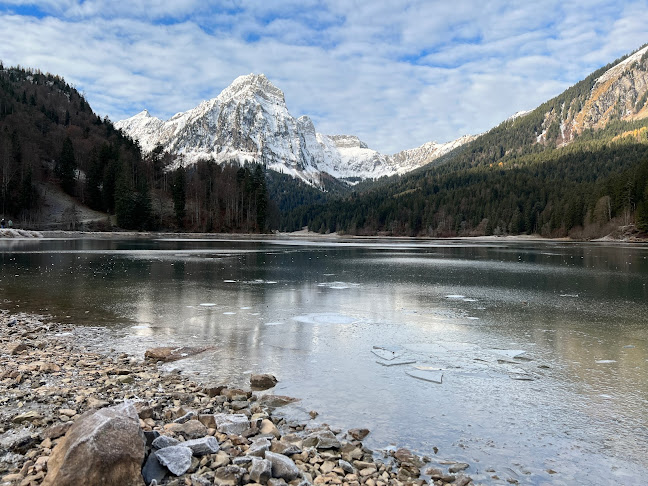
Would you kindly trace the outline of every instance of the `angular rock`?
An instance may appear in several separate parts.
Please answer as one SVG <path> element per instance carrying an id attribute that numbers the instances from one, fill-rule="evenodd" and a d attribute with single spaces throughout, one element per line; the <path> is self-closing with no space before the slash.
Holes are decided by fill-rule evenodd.
<path id="1" fill-rule="evenodd" d="M 394 457 L 396 458 L 399 463 L 408 463 L 412 464 L 417 467 L 422 467 L 423 463 L 420 458 L 415 455 L 407 449 L 401 448 L 394 453 Z"/>
<path id="2" fill-rule="evenodd" d="M 180 441 L 172 437 L 161 435 L 152 442 L 152 446 L 157 449 L 161 449 L 173 446 L 179 445 Z"/>
<path id="3" fill-rule="evenodd" d="M 164 478 L 167 474 L 169 470 L 165 467 L 161 465 L 157 457 L 156 452 L 152 452 L 149 456 L 142 470 L 142 475 L 144 479 L 146 485 L 150 485 L 154 479 L 157 483 L 161 483 Z"/>
<path id="4" fill-rule="evenodd" d="M 303 442 L 303 447 L 315 447 L 318 449 L 337 449 L 341 447 L 340 443 L 332 432 L 328 430 L 322 430 L 314 433 L 308 436 Z"/>
<path id="5" fill-rule="evenodd" d="M 299 401 L 299 399 L 291 397 L 278 395 L 265 395 L 258 401 L 261 405 L 272 409 L 281 407 Z"/>
<path id="6" fill-rule="evenodd" d="M 185 441 L 182 445 L 191 449 L 194 456 L 200 456 L 217 453 L 219 450 L 219 444 L 217 439 L 211 436 L 205 436 L 207 437 Z"/>
<path id="7" fill-rule="evenodd" d="M 182 445 L 177 445 L 164 448 L 156 451 L 157 459 L 161 465 L 165 466 L 170 472 L 177 476 L 184 474 L 191 466 L 192 453 L 191 449 Z"/>
<path id="8" fill-rule="evenodd" d="M 63 423 L 56 424 L 46 429 L 43 433 L 43 437 L 47 439 L 56 439 L 65 435 L 68 431 L 72 425 L 72 421 Z"/>
<path id="9" fill-rule="evenodd" d="M 233 465 L 218 468 L 215 474 L 214 483 L 219 486 L 236 486 L 240 484 L 243 476 L 247 471 L 244 469 Z"/>
<path id="10" fill-rule="evenodd" d="M 300 470 L 292 460 L 284 455 L 274 453 L 267 451 L 264 457 L 272 463 L 272 478 L 280 478 L 289 482 L 297 478 L 300 474 Z"/>
<path id="11" fill-rule="evenodd" d="M 200 422 L 196 420 L 190 420 L 183 424 L 172 423 L 164 426 L 165 430 L 176 434 L 181 435 L 186 439 L 195 439 L 203 437 L 207 435 L 208 429 Z"/>
<path id="12" fill-rule="evenodd" d="M 271 420 L 267 419 L 263 419 L 261 423 L 260 433 L 264 435 L 272 435 L 276 438 L 279 438 L 281 435 L 277 427 Z"/>
<path id="13" fill-rule="evenodd" d="M 270 441 L 266 438 L 262 438 L 255 441 L 251 444 L 246 452 L 246 455 L 251 456 L 261 457 L 261 458 L 265 457 L 265 453 L 270 450 L 271 446 Z"/>
<path id="14" fill-rule="evenodd" d="M 270 450 L 273 452 L 289 456 L 296 454 L 300 454 L 302 451 L 300 447 L 296 444 L 294 444 L 281 440 L 277 441 L 273 441 Z"/>
<path id="15" fill-rule="evenodd" d="M 356 428 L 357 429 L 352 429 L 348 430 L 348 434 L 354 439 L 360 441 L 361 441 L 371 432 L 367 429 L 363 429 L 365 428 L 360 429 Z"/>
<path id="16" fill-rule="evenodd" d="M 340 466 L 343 470 L 343 471 L 349 474 L 351 474 L 355 473 L 355 468 L 348 462 L 341 459 L 338 462 L 339 468 Z"/>
<path id="17" fill-rule="evenodd" d="M 146 442 L 146 446 L 149 447 L 152 445 L 153 441 L 159 437 L 160 437 L 160 433 L 159 432 L 154 430 L 155 431 L 144 431 L 144 434 Z"/>
<path id="18" fill-rule="evenodd" d="M 214 415 L 217 430 L 223 434 L 232 435 L 239 435 L 246 431 L 250 426 L 247 416 L 243 414 L 230 414 L 220 413 Z"/>
<path id="19" fill-rule="evenodd" d="M 252 465 L 249 470 L 250 479 L 256 483 L 265 484 L 272 476 L 272 462 L 266 459 L 253 459 Z"/>
<path id="20" fill-rule="evenodd" d="M 85 486 L 139 486 L 143 484 L 141 469 L 145 453 L 145 440 L 139 425 L 139 419 L 133 405 L 127 402 L 116 406 L 86 413 L 79 417 L 53 451 L 48 462 L 48 472 L 42 486 L 74 486 L 83 484 Z"/>
<path id="21" fill-rule="evenodd" d="M 270 374 L 253 374 L 250 378 L 250 383 L 252 388 L 259 390 L 265 390 L 274 387 L 278 381 L 276 377 Z"/>
<path id="22" fill-rule="evenodd" d="M 13 417 L 12 422 L 18 424 L 24 422 L 31 422 L 39 419 L 43 417 L 37 412 L 35 411 L 29 411 L 24 413 L 23 413 Z"/>

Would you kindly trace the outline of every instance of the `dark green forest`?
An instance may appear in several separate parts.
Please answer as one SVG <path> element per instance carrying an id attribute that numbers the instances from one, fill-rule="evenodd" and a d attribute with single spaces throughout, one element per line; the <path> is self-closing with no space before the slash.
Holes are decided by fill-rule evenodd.
<path id="1" fill-rule="evenodd" d="M 258 165 L 218 164 L 208 161 L 202 161 L 187 169 L 173 169 L 174 158 L 159 148 L 144 157 L 137 143 L 114 128 L 110 120 L 96 116 L 83 96 L 58 76 L 18 67 L 6 68 L 0 62 L 0 167 L 2 216 L 27 227 L 40 228 L 56 227 L 48 219 L 41 195 L 54 185 L 86 206 L 114 217 L 92 223 L 91 229 L 111 229 L 115 224 L 118 228 L 143 230 L 178 229 L 193 231 L 262 232 L 267 230 L 267 218 L 269 207 L 264 168 Z M 75 227 L 79 224 L 72 218 L 65 226 Z"/>

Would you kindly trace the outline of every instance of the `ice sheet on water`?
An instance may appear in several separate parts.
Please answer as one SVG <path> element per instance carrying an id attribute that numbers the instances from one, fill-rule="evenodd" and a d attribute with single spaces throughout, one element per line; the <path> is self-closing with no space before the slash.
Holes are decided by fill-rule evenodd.
<path id="1" fill-rule="evenodd" d="M 400 356 L 400 352 L 383 348 L 378 347 L 374 347 L 371 352 L 383 360 L 393 360 Z"/>
<path id="2" fill-rule="evenodd" d="M 347 289 L 354 287 L 358 287 L 359 285 L 354 283 L 350 283 L 338 281 L 334 281 L 336 282 L 326 282 L 320 283 L 319 282 L 318 287 L 323 287 L 327 288 L 340 290 Z"/>
<path id="3" fill-rule="evenodd" d="M 294 320 L 306 324 L 313 324 L 346 325 L 358 322 L 360 320 L 347 315 L 335 313 L 314 313 L 293 317 Z"/>
<path id="4" fill-rule="evenodd" d="M 442 384 L 443 380 L 443 372 L 439 370 L 425 370 L 411 369 L 404 372 L 409 376 L 421 380 L 439 384 Z"/>

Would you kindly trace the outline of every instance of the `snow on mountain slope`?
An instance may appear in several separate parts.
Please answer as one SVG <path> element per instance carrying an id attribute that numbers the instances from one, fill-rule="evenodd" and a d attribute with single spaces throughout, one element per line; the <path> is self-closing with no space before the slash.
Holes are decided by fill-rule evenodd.
<path id="1" fill-rule="evenodd" d="M 251 74 L 239 77 L 215 98 L 201 103 L 194 109 L 174 115 L 167 122 L 151 116 L 146 110 L 130 118 L 117 122 L 115 126 L 137 140 L 146 153 L 161 145 L 167 151 L 179 155 L 177 165 L 190 165 L 198 160 L 212 158 L 217 162 L 236 161 L 240 163 L 251 161 L 263 163 L 270 169 L 300 178 L 311 184 L 318 185 L 320 172 L 326 172 L 334 177 L 348 181 L 402 174 L 423 165 L 472 139 L 472 137 L 464 137 L 446 144 L 428 143 L 421 147 L 390 156 L 371 149 L 356 137 L 345 135 L 328 136 L 317 133 L 311 120 L 306 115 L 296 119 L 288 112 L 283 92 L 262 75 Z"/>

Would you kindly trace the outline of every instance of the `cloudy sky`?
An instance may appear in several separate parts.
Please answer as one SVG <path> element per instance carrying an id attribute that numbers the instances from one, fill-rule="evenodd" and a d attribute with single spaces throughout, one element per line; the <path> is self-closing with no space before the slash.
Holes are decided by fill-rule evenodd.
<path id="1" fill-rule="evenodd" d="M 532 109 L 599 68 L 648 42 L 648 9 L 645 1 L 601 0 L 544 0 L 539 2 L 494 0 L 329 0 L 242 0 L 220 1 L 198 0 L 130 0 L 126 2 L 99 0 L 0 1 L 0 58 L 5 64 L 32 67 L 60 75 L 84 93 L 96 112 L 117 122 L 146 108 L 154 115 L 164 119 L 217 95 L 240 74 L 263 73 L 284 92 L 290 114 L 311 116 L 318 131 L 329 134 L 355 134 L 376 149 L 388 154 L 433 140 L 441 142 L 487 130 L 519 110 Z"/>

